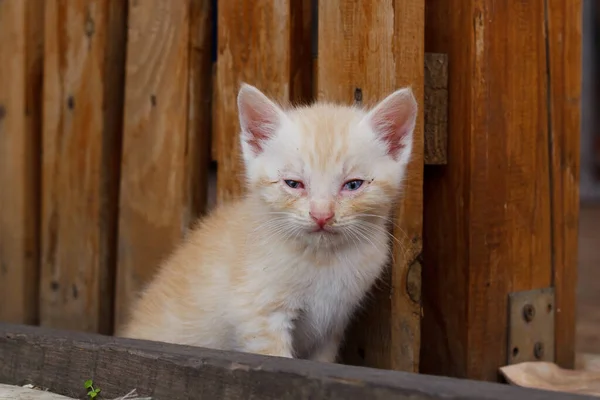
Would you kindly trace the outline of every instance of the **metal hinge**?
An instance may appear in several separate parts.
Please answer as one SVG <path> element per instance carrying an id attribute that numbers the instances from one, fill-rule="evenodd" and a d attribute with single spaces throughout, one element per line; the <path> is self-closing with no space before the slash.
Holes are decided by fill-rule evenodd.
<path id="1" fill-rule="evenodd" d="M 554 362 L 555 334 L 555 299 L 554 288 L 550 287 L 527 291 L 510 293 L 508 300 L 508 331 L 507 364 L 515 364 L 530 361 L 543 361 Z"/>

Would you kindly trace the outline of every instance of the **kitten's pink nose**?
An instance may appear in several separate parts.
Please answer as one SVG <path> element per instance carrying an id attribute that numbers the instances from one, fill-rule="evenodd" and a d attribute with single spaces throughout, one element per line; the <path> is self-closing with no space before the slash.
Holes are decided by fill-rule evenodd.
<path id="1" fill-rule="evenodd" d="M 334 216 L 334 215 L 333 211 L 329 210 L 311 210 L 310 209 L 309 214 L 314 221 L 318 224 L 320 228 L 323 228 Z"/>

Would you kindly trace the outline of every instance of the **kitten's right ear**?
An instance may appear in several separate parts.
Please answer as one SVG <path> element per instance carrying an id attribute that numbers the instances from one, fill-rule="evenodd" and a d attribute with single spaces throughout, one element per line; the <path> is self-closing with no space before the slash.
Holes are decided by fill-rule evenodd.
<path id="1" fill-rule="evenodd" d="M 272 138 L 285 115 L 281 109 L 257 88 L 246 83 L 242 83 L 237 99 L 238 108 L 241 131 L 241 137 L 242 143 L 247 145 L 248 149 L 243 149 L 252 151 L 253 155 L 257 155 L 263 150 L 263 146 L 266 141 Z"/>

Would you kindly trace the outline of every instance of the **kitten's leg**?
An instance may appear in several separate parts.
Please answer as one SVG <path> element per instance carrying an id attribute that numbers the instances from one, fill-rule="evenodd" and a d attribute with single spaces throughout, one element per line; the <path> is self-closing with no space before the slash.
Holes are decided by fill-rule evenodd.
<path id="1" fill-rule="evenodd" d="M 335 363 L 338 353 L 342 338 L 342 333 L 336 333 L 329 336 L 313 353 L 310 357 L 310 360 L 321 362 L 330 363 Z"/>
<path id="2" fill-rule="evenodd" d="M 256 316 L 247 320 L 247 322 L 239 326 L 242 351 L 251 353 L 282 357 L 293 358 L 292 336 L 293 322 L 296 316 L 295 312 L 285 311 L 279 311 L 268 314 Z"/>

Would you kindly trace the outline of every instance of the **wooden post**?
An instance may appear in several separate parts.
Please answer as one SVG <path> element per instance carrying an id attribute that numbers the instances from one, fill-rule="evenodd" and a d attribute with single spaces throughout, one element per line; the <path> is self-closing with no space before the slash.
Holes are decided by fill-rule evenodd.
<path id="1" fill-rule="evenodd" d="M 39 225 L 41 110 L 43 41 L 44 0 L 0 1 L 0 79 L 0 320 L 5 321 L 34 324 L 38 321 L 39 283 Z"/>
<path id="2" fill-rule="evenodd" d="M 121 0 L 83 1 L 49 0 L 45 2 L 44 100 L 43 121 L 42 212 L 41 325 L 105 333 L 110 332 L 112 323 L 112 299 L 115 247 L 116 209 L 121 118 L 125 32 L 125 5 Z"/>
<path id="3" fill-rule="evenodd" d="M 203 210 L 206 196 L 206 176 L 209 132 L 211 24 L 210 0 L 172 1 L 149 0 L 145 1 L 129 1 L 129 15 L 127 51 L 124 129 L 120 197 L 119 235 L 116 302 L 116 323 L 121 325 L 127 317 L 129 305 L 138 292 L 153 275 L 162 260 L 172 252 L 188 227 Z"/>
<path id="4" fill-rule="evenodd" d="M 425 180 L 423 299 L 424 315 L 422 330 L 421 372 L 496 381 L 499 367 L 507 364 L 508 297 L 510 293 L 554 286 L 556 321 L 555 352 L 557 361 L 563 366 L 573 366 L 574 318 L 574 296 L 577 246 L 579 134 L 580 35 L 580 1 L 554 0 L 542 1 L 426 0 L 426 51 L 449 53 L 449 105 L 448 162 L 446 166 L 427 168 Z"/>
<path id="5" fill-rule="evenodd" d="M 550 174 L 552 233 L 551 251 L 552 255 L 552 281 L 556 295 L 555 357 L 558 364 L 564 367 L 573 368 L 575 361 L 576 292 L 578 259 L 579 183 L 580 161 L 580 120 L 582 34 L 582 0 L 545 0 L 546 21 L 547 68 L 549 103 L 547 107 L 549 125 L 548 130 L 548 139 L 550 143 Z"/>
<path id="6" fill-rule="evenodd" d="M 255 86 L 272 98 L 284 104 L 293 101 L 309 101 L 311 96 L 310 25 L 310 2 L 306 0 L 297 1 L 287 0 L 259 0 L 250 2 L 218 1 L 218 46 L 215 95 L 213 117 L 214 128 L 213 145 L 213 157 L 217 162 L 217 201 L 233 199 L 243 194 L 244 189 L 243 167 L 241 161 L 239 145 L 239 124 L 236 101 L 240 83 L 245 82 Z"/>
<path id="7" fill-rule="evenodd" d="M 395 217 L 393 260 L 389 274 L 374 292 L 374 297 L 347 335 L 346 363 L 417 372 L 419 363 L 421 267 L 420 263 L 421 247 L 423 152 L 424 38 L 424 0 L 397 0 L 393 2 L 378 2 L 347 0 L 319 1 L 318 63 L 317 70 L 318 98 L 350 104 L 355 100 L 371 106 L 394 90 L 411 85 L 421 107 L 415 132 L 414 154 L 410 164 L 404 193 Z"/>

